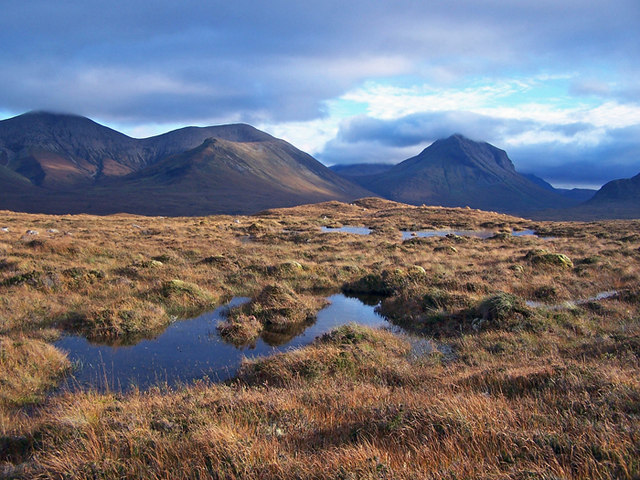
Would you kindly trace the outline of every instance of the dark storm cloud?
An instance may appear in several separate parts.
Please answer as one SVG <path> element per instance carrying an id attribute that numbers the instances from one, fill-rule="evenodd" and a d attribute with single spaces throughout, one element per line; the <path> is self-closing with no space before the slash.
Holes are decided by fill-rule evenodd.
<path id="1" fill-rule="evenodd" d="M 132 122 L 194 121 L 209 118 L 284 120 L 307 119 L 322 115 L 322 101 L 335 97 L 368 78 L 408 74 L 432 82 L 468 74 L 499 75 L 505 70 L 523 72 L 589 69 L 601 60 L 633 79 L 640 48 L 636 31 L 640 18 L 640 4 L 635 0 L 612 2 L 555 1 L 483 2 L 461 0 L 448 2 L 380 1 L 353 0 L 349 2 L 249 1 L 114 1 L 6 1 L 0 16 L 0 63 L 4 71 L 0 79 L 0 109 L 17 113 L 34 108 L 49 108 Z"/>
<path id="2" fill-rule="evenodd" d="M 635 126 L 610 130 L 604 140 L 597 145 L 569 145 L 554 143 L 544 143 L 515 147 L 509 150 L 509 154 L 519 171 L 537 174 L 553 184 L 579 184 L 599 186 L 608 181 L 621 178 L 629 178 L 640 173 L 640 126 Z"/>

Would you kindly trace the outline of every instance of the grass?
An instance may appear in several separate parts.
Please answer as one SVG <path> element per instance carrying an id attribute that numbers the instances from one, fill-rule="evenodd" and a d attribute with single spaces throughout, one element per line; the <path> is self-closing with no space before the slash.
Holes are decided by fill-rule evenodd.
<path id="1" fill-rule="evenodd" d="M 0 212 L 0 223 L 11 228 L 0 239 L 0 478 L 222 478 L 241 479 L 348 478 L 640 479 L 640 252 L 639 221 L 575 223 L 537 222 L 475 210 L 407 206 L 374 198 L 347 204 L 337 202 L 268 211 L 252 217 L 159 218 L 127 216 L 51 216 Z M 48 392 L 70 365 L 50 343 L 61 330 L 72 329 L 95 341 L 122 343 L 153 334 L 173 320 L 216 306 L 235 294 L 253 298 L 230 315 L 226 328 L 244 344 L 259 335 L 282 338 L 305 329 L 327 292 L 340 289 L 386 295 L 379 309 L 393 321 L 420 335 L 417 340 L 354 325 L 345 326 L 298 350 L 245 362 L 237 378 L 220 385 L 204 380 L 172 390 L 160 385 L 145 392 Z M 473 238 L 415 238 L 403 242 L 400 230 L 437 229 L 533 229 L 549 239 L 501 236 L 488 240 Z M 618 296 L 559 310 L 526 307 L 526 299 L 554 305 L 612 290 L 618 290 Z M 322 225 L 358 225 L 373 228 L 371 236 L 319 232 Z M 28 229 L 39 230 L 38 237 L 23 235 Z M 418 348 L 426 342 L 436 348 Z"/>
<path id="2" fill-rule="evenodd" d="M 237 346 L 243 346 L 253 343 L 262 334 L 266 339 L 271 334 L 283 336 L 282 343 L 300 333 L 306 325 L 313 323 L 317 312 L 328 303 L 322 298 L 309 295 L 301 295 L 295 292 L 287 285 L 283 283 L 267 284 L 252 301 L 242 306 L 234 308 L 230 311 L 226 320 L 218 325 L 218 330 L 223 338 Z M 303 267 L 293 266 L 295 270 Z"/>
<path id="3" fill-rule="evenodd" d="M 12 337 L 0 336 L 0 395 L 0 408 L 19 407 L 41 402 L 47 389 L 55 385 L 57 380 L 70 368 L 70 363 L 63 354 L 50 345 L 40 340 L 19 336 Z"/>

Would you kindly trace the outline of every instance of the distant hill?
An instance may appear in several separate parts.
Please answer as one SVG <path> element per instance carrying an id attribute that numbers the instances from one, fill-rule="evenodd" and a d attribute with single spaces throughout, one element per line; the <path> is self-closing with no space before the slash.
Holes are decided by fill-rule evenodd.
<path id="1" fill-rule="evenodd" d="M 368 191 L 342 178 L 305 153 L 286 142 L 245 124 L 204 127 L 188 127 L 145 139 L 134 139 L 83 117 L 42 112 L 32 112 L 0 122 L 0 209 L 45 213 L 93 213 L 104 214 L 122 212 L 156 215 L 200 215 L 218 213 L 250 213 L 263 209 L 329 200 L 347 201 L 372 194 Z"/>
<path id="2" fill-rule="evenodd" d="M 614 203 L 619 205 L 624 204 L 634 205 L 640 209 L 640 173 L 629 179 L 612 180 L 604 185 L 600 189 L 587 204 L 592 205 L 604 205 Z"/>
<path id="3" fill-rule="evenodd" d="M 360 163 L 356 164 L 347 164 L 345 165 L 339 164 L 328 167 L 333 171 L 346 178 L 358 177 L 362 177 L 384 173 L 391 169 L 395 165 L 391 164 L 367 163 Z"/>
<path id="4" fill-rule="evenodd" d="M 537 212 L 533 218 L 555 220 L 580 220 L 587 221 L 605 219 L 640 219 L 640 174 L 629 179 L 613 180 L 602 186 L 591 199 L 577 206 L 570 208 Z"/>
<path id="5" fill-rule="evenodd" d="M 533 174 L 521 173 L 525 178 L 546 189 L 557 193 L 564 196 L 572 201 L 577 205 L 586 201 L 593 197 L 597 190 L 593 189 L 576 188 L 570 189 L 555 188 L 549 183 L 543 179 Z"/>
<path id="6" fill-rule="evenodd" d="M 467 206 L 479 209 L 509 213 L 522 214 L 546 208 L 566 207 L 574 203 L 566 197 L 539 185 L 516 172 L 515 168 L 505 152 L 487 143 L 473 141 L 458 134 L 435 142 L 416 156 L 402 162 L 383 172 L 361 177 L 353 176 L 349 178 L 366 188 L 389 199 L 405 203 L 450 206 Z"/>

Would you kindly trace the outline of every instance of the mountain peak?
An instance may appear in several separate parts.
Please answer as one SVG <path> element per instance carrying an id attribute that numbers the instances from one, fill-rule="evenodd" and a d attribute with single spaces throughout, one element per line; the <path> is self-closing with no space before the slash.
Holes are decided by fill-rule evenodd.
<path id="1" fill-rule="evenodd" d="M 445 141 L 448 140 L 453 140 L 469 142 L 473 142 L 473 140 L 472 140 L 460 133 L 455 133 L 446 139 L 441 139 Z"/>
<path id="2" fill-rule="evenodd" d="M 432 144 L 421 152 L 415 159 L 421 159 L 420 162 L 432 161 L 445 162 L 450 165 L 460 164 L 475 167 L 487 171 L 502 170 L 506 170 L 511 173 L 515 173 L 515 168 L 505 151 L 485 142 L 477 142 L 459 133 L 456 133 L 446 138 L 437 140 Z"/>
<path id="3" fill-rule="evenodd" d="M 82 118 L 86 118 L 86 117 L 76 114 L 64 112 L 57 112 L 45 110 L 33 110 L 17 116 L 20 117 L 26 116 L 33 117 L 38 117 L 36 116 L 45 117 L 63 117 Z"/>
<path id="4" fill-rule="evenodd" d="M 638 205 L 640 201 L 640 173 L 631 178 L 614 180 L 607 183 L 601 187 L 601 188 L 588 203 L 593 204 L 603 204 L 609 202 L 625 202 Z"/>
<path id="5" fill-rule="evenodd" d="M 402 162 L 382 174 L 363 177 L 361 183 L 366 188 L 394 200 L 407 203 L 452 206 L 469 206 L 482 209 L 509 212 L 524 212 L 563 204 L 565 198 L 552 191 L 545 190 L 517 173 L 514 166 L 505 151 L 485 142 L 477 142 L 457 133 L 446 138 L 437 140 L 418 155 Z"/>

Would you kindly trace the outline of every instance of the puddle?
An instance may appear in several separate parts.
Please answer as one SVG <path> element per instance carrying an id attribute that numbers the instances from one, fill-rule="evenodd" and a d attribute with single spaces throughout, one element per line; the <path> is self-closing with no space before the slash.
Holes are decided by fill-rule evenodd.
<path id="1" fill-rule="evenodd" d="M 594 296 L 584 299 L 572 300 L 566 301 L 560 304 L 549 304 L 538 301 L 526 301 L 526 305 L 532 308 L 544 308 L 550 310 L 570 309 L 579 305 L 610 298 L 617 296 L 619 292 L 615 290 L 601 292 Z"/>
<path id="2" fill-rule="evenodd" d="M 236 237 L 241 243 L 245 244 L 253 242 L 255 240 L 253 236 L 251 235 L 242 235 Z"/>
<path id="3" fill-rule="evenodd" d="M 159 383 L 174 386 L 207 376 L 214 381 L 222 381 L 234 377 L 243 357 L 249 358 L 268 355 L 307 345 L 315 338 L 339 326 L 353 322 L 375 328 L 390 325 L 385 318 L 374 311 L 379 299 L 347 297 L 341 293 L 327 297 L 331 304 L 319 311 L 316 322 L 293 332 L 267 332 L 250 347 L 237 348 L 225 342 L 219 337 L 216 327 L 230 307 L 240 305 L 250 299 L 242 297 L 234 298 L 229 304 L 190 320 L 179 321 L 171 325 L 158 337 L 129 346 L 112 346 L 91 344 L 82 336 L 66 335 L 56 342 L 55 346 L 67 352 L 70 360 L 77 366 L 72 375 L 66 382 L 66 387 L 73 389 L 88 387 L 104 390 L 109 389 L 117 391 L 126 390 L 134 386 L 144 390 Z"/>
<path id="4" fill-rule="evenodd" d="M 538 237 L 537 233 L 533 230 L 527 229 L 528 230 L 516 231 L 512 231 L 511 233 L 513 237 L 531 236 Z"/>
<path id="5" fill-rule="evenodd" d="M 454 235 L 479 238 L 484 239 L 490 238 L 491 236 L 495 235 L 495 232 L 487 230 L 450 230 L 431 230 L 409 231 L 402 231 L 402 239 L 405 240 L 417 237 L 425 238 L 426 237 L 445 237 L 448 235 Z"/>
<path id="6" fill-rule="evenodd" d="M 322 226 L 320 230 L 324 233 L 336 232 L 341 233 L 348 233 L 360 235 L 369 235 L 372 230 L 367 227 L 361 227 L 349 226 L 337 227 L 335 228 Z"/>
<path id="7" fill-rule="evenodd" d="M 402 239 L 406 240 L 417 237 L 445 237 L 448 235 L 453 235 L 483 239 L 488 239 L 499 233 L 491 230 L 468 230 L 434 229 L 432 230 L 408 231 L 402 231 Z M 529 230 L 514 231 L 510 232 L 512 236 L 516 237 L 531 236 L 538 238 L 551 239 L 551 237 L 539 237 L 534 230 L 527 229 Z"/>
<path id="8" fill-rule="evenodd" d="M 468 237 L 473 237 L 481 239 L 488 239 L 499 233 L 492 230 L 463 230 L 441 229 L 433 229 L 431 230 L 407 231 L 401 231 L 402 235 L 402 240 L 406 240 L 417 237 L 445 237 L 448 235 L 454 235 Z M 365 227 L 345 226 L 332 228 L 332 227 L 321 226 L 321 232 L 326 233 L 334 232 L 341 233 L 348 233 L 360 235 L 369 235 L 372 231 L 372 229 Z M 510 232 L 512 236 L 516 237 L 531 236 L 548 240 L 555 238 L 553 237 L 540 237 L 534 230 L 528 229 L 527 230 L 515 231 Z"/>

